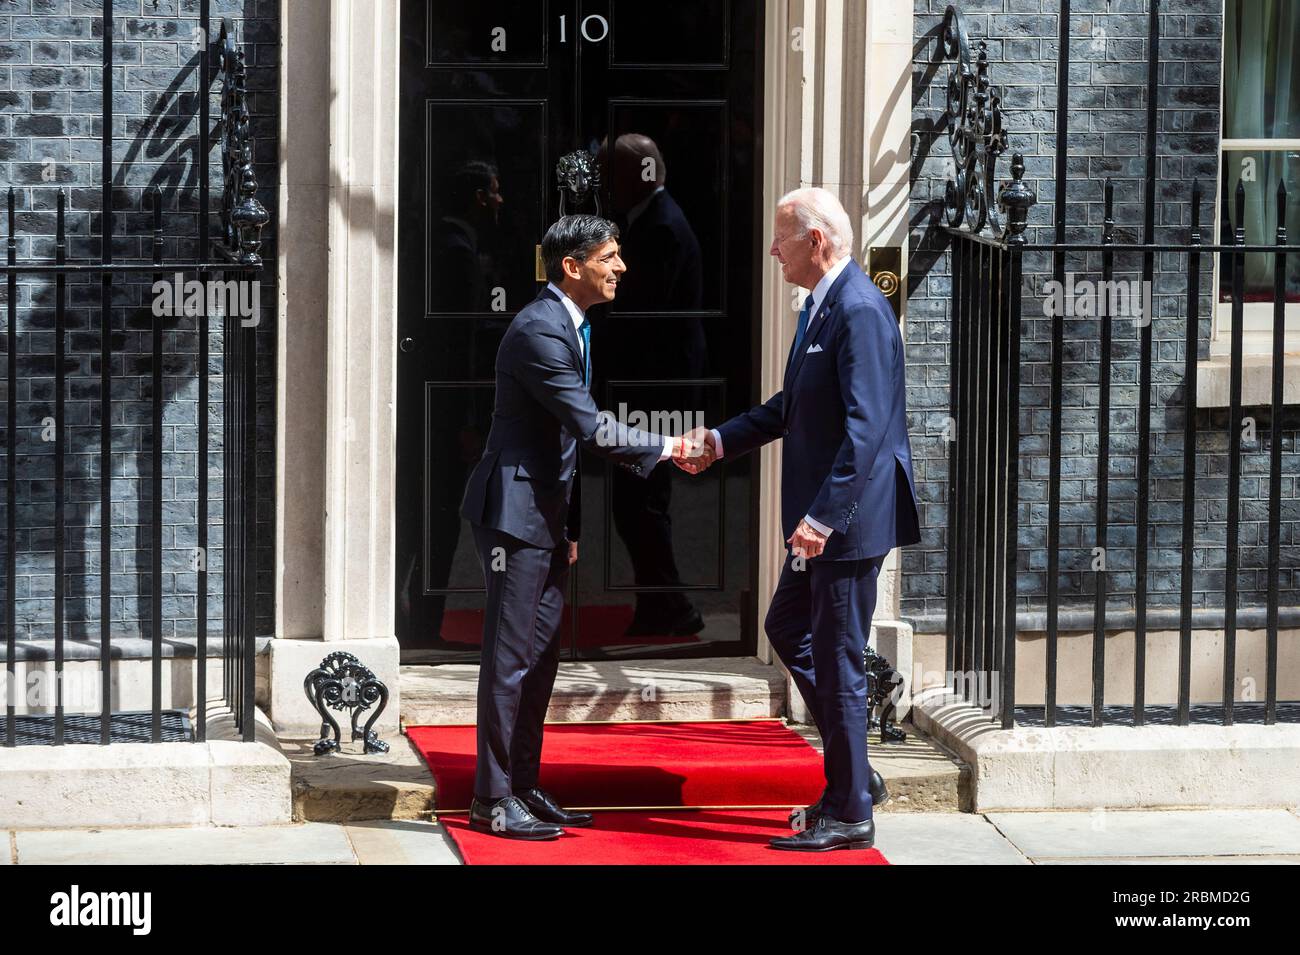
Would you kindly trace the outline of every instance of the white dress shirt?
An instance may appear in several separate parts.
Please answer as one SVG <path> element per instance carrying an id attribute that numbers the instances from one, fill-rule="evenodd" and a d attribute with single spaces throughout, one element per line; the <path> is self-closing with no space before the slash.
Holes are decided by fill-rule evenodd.
<path id="1" fill-rule="evenodd" d="M 846 255 L 836 261 L 818 282 L 812 291 L 813 302 L 809 314 L 809 322 L 805 332 L 805 341 L 815 326 L 821 307 L 832 285 L 851 261 L 851 255 Z M 828 538 L 834 530 L 806 514 L 804 520 L 815 530 Z M 723 458 L 723 448 L 721 436 L 717 429 L 711 429 L 717 458 Z"/>
<path id="2" fill-rule="evenodd" d="M 552 292 L 558 297 L 568 313 L 573 323 L 581 359 L 586 362 L 585 345 L 582 336 L 578 331 L 585 320 L 585 314 L 567 294 L 552 282 L 548 282 L 546 288 Z M 663 461 L 672 455 L 672 438 L 665 436 L 663 450 L 658 461 Z"/>

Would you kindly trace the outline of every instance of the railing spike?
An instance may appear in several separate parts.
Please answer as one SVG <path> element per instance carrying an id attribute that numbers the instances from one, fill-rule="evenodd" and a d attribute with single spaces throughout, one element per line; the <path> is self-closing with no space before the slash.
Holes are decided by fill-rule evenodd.
<path id="1" fill-rule="evenodd" d="M 1189 242 L 1196 245 L 1201 244 L 1202 238 L 1200 230 L 1200 211 L 1202 199 L 1202 188 L 1199 180 L 1194 180 L 1191 201 L 1191 220 Z"/>
<path id="2" fill-rule="evenodd" d="M 1106 177 L 1104 185 L 1104 210 L 1103 233 L 1103 243 L 1109 244 L 1113 241 L 1115 224 L 1113 210 L 1113 183 L 1111 177 Z"/>
<path id="3" fill-rule="evenodd" d="M 1244 227 L 1245 211 L 1245 190 L 1243 181 L 1239 179 L 1235 192 L 1235 200 L 1234 204 L 1235 216 L 1234 243 L 1240 245 L 1245 243 L 1245 231 Z"/>

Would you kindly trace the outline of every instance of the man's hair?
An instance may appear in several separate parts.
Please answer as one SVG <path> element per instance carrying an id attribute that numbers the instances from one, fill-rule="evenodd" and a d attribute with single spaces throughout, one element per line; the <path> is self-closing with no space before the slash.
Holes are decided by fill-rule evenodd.
<path id="1" fill-rule="evenodd" d="M 570 215 L 561 218 L 548 229 L 542 241 L 542 256 L 547 278 L 551 282 L 558 285 L 564 277 L 561 261 L 570 256 L 583 262 L 596 248 L 619 237 L 619 229 L 614 223 L 600 217 L 591 215 Z"/>
<path id="2" fill-rule="evenodd" d="M 455 210 L 460 211 L 472 205 L 479 190 L 489 191 L 491 187 L 491 180 L 499 175 L 497 168 L 493 163 L 482 160 L 473 159 L 461 163 L 452 172 L 448 196 L 451 207 Z"/>
<path id="3" fill-rule="evenodd" d="M 812 228 L 817 228 L 825 235 L 834 254 L 841 255 L 851 252 L 854 239 L 852 225 L 847 213 L 834 194 L 824 189 L 815 187 L 804 187 L 789 192 L 778 201 L 778 207 L 790 206 L 804 236 Z"/>

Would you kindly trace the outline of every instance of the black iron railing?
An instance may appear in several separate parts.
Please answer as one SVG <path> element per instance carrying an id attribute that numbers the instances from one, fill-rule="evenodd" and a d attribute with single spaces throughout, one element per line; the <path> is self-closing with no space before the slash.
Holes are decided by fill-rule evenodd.
<path id="1" fill-rule="evenodd" d="M 1251 715 L 1267 724 L 1297 717 L 1297 706 L 1278 702 L 1279 581 L 1282 568 L 1282 439 L 1286 287 L 1286 264 L 1300 249 L 1287 241 L 1285 185 L 1277 191 L 1277 228 L 1272 245 L 1245 242 L 1245 185 L 1223 197 L 1226 239 L 1217 245 L 1202 242 L 1202 188 L 1197 182 L 1190 187 L 1191 219 L 1182 241 L 1156 242 L 1156 150 L 1160 1 L 1150 0 L 1142 242 L 1116 242 L 1113 184 L 1104 182 L 1104 220 L 1097 241 L 1066 241 L 1068 84 L 1060 83 L 1057 103 L 1054 242 L 1029 243 L 1024 222 L 1033 198 L 1023 181 L 1024 160 L 1014 156 L 1011 180 L 997 192 L 1001 216 L 994 208 L 995 162 L 1006 144 L 997 90 L 989 84 L 985 43 L 973 53 L 956 8 L 949 6 L 944 23 L 944 52 L 953 60 L 948 87 L 948 134 L 955 170 L 945 201 L 951 260 L 951 420 L 947 525 L 947 665 L 950 689 L 994 713 L 1004 729 L 1017 723 L 1110 722 L 1187 724 L 1196 720 L 1232 724 L 1243 705 L 1236 696 L 1242 470 L 1244 271 L 1248 253 L 1274 256 L 1267 530 L 1267 593 L 1264 614 L 1264 699 Z M 1113 331 L 1111 310 L 1084 319 L 1099 332 L 1095 544 L 1103 560 L 1093 568 L 1091 703 L 1085 714 L 1058 704 L 1061 556 L 1062 398 L 1066 340 L 1072 317 L 1051 311 L 1049 437 L 1048 442 L 1044 706 L 1020 707 L 1015 700 L 1017 628 L 1023 609 L 1018 598 L 1017 565 L 1027 566 L 1019 535 L 1021 331 L 1023 288 L 1023 257 L 1030 252 L 1050 253 L 1053 281 L 1065 285 L 1067 257 L 1087 270 L 1088 253 L 1100 253 L 1100 279 L 1111 289 L 1117 255 L 1139 259 L 1143 289 L 1153 286 L 1156 257 L 1175 256 L 1186 277 L 1180 316 L 1185 323 L 1182 381 L 1182 482 L 1177 701 L 1171 712 L 1155 712 L 1146 701 L 1152 435 L 1153 317 L 1148 311 L 1138 333 L 1133 704 L 1118 707 L 1105 704 L 1107 604 L 1113 570 L 1106 567 L 1109 520 Z M 1222 704 L 1191 704 L 1198 431 L 1197 377 L 1203 270 L 1215 255 L 1230 279 L 1232 317 L 1227 430 L 1226 567 L 1222 605 Z M 1070 76 L 1070 3 L 1061 0 L 1057 78 Z"/>
<path id="2" fill-rule="evenodd" d="M 150 493 L 151 709 L 147 714 L 114 712 L 113 664 L 117 660 L 111 638 L 113 583 L 113 314 L 115 289 L 150 276 L 156 282 L 197 280 L 204 291 L 198 328 L 197 547 L 194 560 L 198 597 L 194 741 L 204 741 L 207 731 L 207 653 L 209 434 L 211 380 L 209 347 L 213 317 L 221 317 L 223 521 L 223 691 L 242 740 L 254 739 L 255 474 L 256 316 L 212 305 L 211 282 L 228 292 L 254 281 L 261 268 L 260 233 L 269 216 L 256 197 L 243 56 L 226 21 L 210 43 L 210 0 L 202 0 L 198 20 L 204 45 L 199 57 L 197 257 L 165 261 L 164 194 L 157 186 L 144 192 L 141 211 L 152 215 L 152 257 L 146 261 L 114 261 L 113 248 L 115 211 L 130 219 L 130 211 L 113 209 L 113 3 L 103 4 L 101 220 L 99 261 L 67 261 L 67 195 L 58 189 L 54 261 L 19 261 L 14 188 L 7 191 L 7 300 L 6 534 L 3 551 L 7 571 L 4 616 L 7 683 L 4 744 L 85 742 L 91 740 L 85 716 L 65 712 L 64 682 L 67 642 L 67 497 L 68 419 L 65 407 L 69 277 L 99 277 L 99 675 L 102 704 L 95 741 L 105 745 L 117 739 L 145 740 L 158 743 L 188 724 L 188 715 L 162 711 L 164 606 L 163 577 L 164 315 L 152 308 L 152 443 Z M 17 619 L 17 514 L 32 502 L 18 499 L 18 276 L 54 278 L 54 589 L 52 629 L 55 696 L 52 725 L 36 727 L 37 717 L 16 713 Z M 210 116 L 209 97 L 214 75 L 222 81 L 218 131 L 225 176 L 219 236 L 212 232 L 209 189 Z"/>

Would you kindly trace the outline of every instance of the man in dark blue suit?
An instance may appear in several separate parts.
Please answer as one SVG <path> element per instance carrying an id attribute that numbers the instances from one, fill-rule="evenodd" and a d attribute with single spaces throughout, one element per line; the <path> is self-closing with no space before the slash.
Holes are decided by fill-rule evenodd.
<path id="1" fill-rule="evenodd" d="M 591 814 L 565 811 L 538 784 L 544 719 L 558 667 L 560 624 L 568 566 L 576 560 L 580 506 L 574 489 L 580 445 L 643 477 L 662 460 L 700 450 L 689 442 L 627 428 L 596 408 L 589 391 L 591 376 L 590 326 L 584 314 L 592 305 L 613 300 L 624 265 L 619 255 L 617 226 L 599 217 L 582 215 L 562 217 L 543 237 L 542 254 L 549 282 L 536 299 L 517 314 L 503 337 L 497 353 L 495 403 L 485 451 L 468 480 L 460 514 L 471 523 L 484 574 L 487 595 L 477 701 L 477 760 L 470 828 L 506 837 L 531 840 L 554 839 L 568 826 L 591 825 Z"/>
<path id="2" fill-rule="evenodd" d="M 785 280 L 812 291 L 803 302 L 781 389 L 773 398 L 709 431 L 690 434 L 708 444 L 703 456 L 678 462 L 687 471 L 698 471 L 716 457 L 742 455 L 782 438 L 782 527 L 790 549 L 764 623 L 769 640 L 791 675 L 813 717 L 823 741 L 826 788 L 819 801 L 791 818 L 805 823 L 794 835 L 771 840 L 774 848 L 810 851 L 873 846 L 872 807 L 887 797 L 883 781 L 871 771 L 867 756 L 868 703 L 864 654 L 876 600 L 878 573 L 890 549 L 920 541 L 906 416 L 903 347 L 896 317 L 886 299 L 850 256 L 854 235 L 847 215 L 835 196 L 823 189 L 799 189 L 779 201 L 770 253 L 780 261 Z"/>

